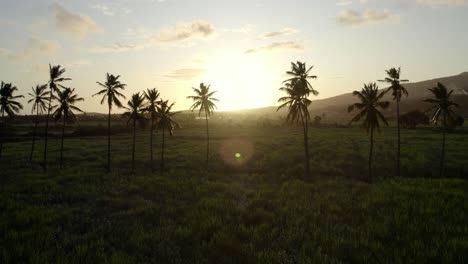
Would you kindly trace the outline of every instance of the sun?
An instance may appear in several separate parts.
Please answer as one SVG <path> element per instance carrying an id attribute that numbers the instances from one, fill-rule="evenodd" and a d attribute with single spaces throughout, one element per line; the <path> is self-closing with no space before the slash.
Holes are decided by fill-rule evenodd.
<path id="1" fill-rule="evenodd" d="M 223 111 L 263 107 L 275 104 L 275 94 L 278 85 L 275 81 L 274 74 L 271 66 L 268 62 L 257 57 L 244 54 L 226 54 L 215 59 L 207 65 L 208 71 L 206 78 L 207 82 L 211 84 L 212 89 L 219 92 L 215 95 L 220 101 L 218 104 L 218 110 Z"/>

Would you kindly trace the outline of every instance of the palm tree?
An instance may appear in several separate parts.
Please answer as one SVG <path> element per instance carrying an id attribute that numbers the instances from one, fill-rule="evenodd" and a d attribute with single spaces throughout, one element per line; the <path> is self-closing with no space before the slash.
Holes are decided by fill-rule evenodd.
<path id="1" fill-rule="evenodd" d="M 391 91 L 393 98 L 397 103 L 396 111 L 397 117 L 397 135 L 398 139 L 397 146 L 398 144 L 397 151 L 397 177 L 401 176 L 400 171 L 400 150 L 401 146 L 400 127 L 400 102 L 403 95 L 408 96 L 408 91 L 400 84 L 410 81 L 408 80 L 401 80 L 400 77 L 401 71 L 400 66 L 398 69 L 392 68 L 386 71 L 388 76 L 383 80 L 379 81 L 384 82 L 390 84 L 390 87 L 384 92 L 386 93 Z"/>
<path id="2" fill-rule="evenodd" d="M 28 95 L 32 98 L 27 102 L 29 103 L 33 103 L 31 112 L 36 113 L 34 129 L 33 130 L 32 142 L 31 147 L 30 157 L 29 159 L 31 163 L 33 159 L 33 158 L 37 128 L 39 121 L 39 115 L 44 113 L 47 109 L 47 103 L 50 92 L 46 91 L 47 87 L 47 83 L 43 85 L 35 85 L 37 86 L 32 88 L 32 93 L 28 93 Z"/>
<path id="3" fill-rule="evenodd" d="M 370 146 L 368 166 L 369 173 L 368 180 L 371 181 L 372 177 L 372 161 L 374 142 L 374 129 L 380 130 L 380 121 L 389 126 L 387 121 L 381 112 L 379 112 L 379 108 L 382 109 L 387 109 L 389 106 L 389 102 L 381 101 L 382 98 L 385 94 L 385 92 L 379 92 L 376 83 L 370 83 L 368 84 L 364 84 L 364 87 L 361 92 L 357 91 L 353 91 L 353 95 L 358 97 L 360 101 L 359 103 L 356 103 L 348 107 L 348 112 L 352 112 L 356 109 L 360 111 L 351 121 L 350 123 L 357 122 L 363 118 L 364 118 L 362 125 L 370 135 Z"/>
<path id="4" fill-rule="evenodd" d="M 278 107 L 277 111 L 287 106 L 288 106 L 288 111 L 287 120 L 291 122 L 301 122 L 303 130 L 304 138 L 305 164 L 306 164 L 305 173 L 306 179 L 309 175 L 310 171 L 310 163 L 308 141 L 308 125 L 310 118 L 308 108 L 311 102 L 308 98 L 311 93 L 314 95 L 318 95 L 318 91 L 314 90 L 308 79 L 315 79 L 318 77 L 309 73 L 313 67 L 306 68 L 306 64 L 298 61 L 297 63 L 291 62 L 291 71 L 286 72 L 291 78 L 284 81 L 285 87 L 280 88 L 280 90 L 286 92 L 287 96 L 281 98 L 277 101 L 283 103 Z"/>
<path id="5" fill-rule="evenodd" d="M 48 98 L 48 108 L 46 120 L 45 133 L 44 147 L 43 164 L 44 171 L 48 170 L 47 169 L 47 155 L 48 137 L 49 119 L 52 108 L 51 101 L 54 96 L 54 92 L 57 92 L 59 87 L 65 89 L 65 87 L 60 83 L 72 79 L 68 78 L 62 77 L 66 70 L 59 65 L 53 66 L 49 63 L 49 76 L 50 78 L 48 84 L 49 84 L 50 92 Z"/>
<path id="6" fill-rule="evenodd" d="M 110 172 L 110 167 L 111 159 L 110 155 L 111 151 L 111 111 L 114 104 L 119 108 L 123 107 L 121 101 L 120 103 L 119 97 L 125 98 L 126 97 L 117 90 L 124 89 L 126 85 L 122 83 L 118 80 L 120 75 L 115 76 L 111 74 L 107 73 L 106 76 L 106 82 L 104 83 L 96 82 L 104 88 L 97 93 L 92 96 L 103 95 L 101 102 L 102 105 L 107 99 L 108 109 L 109 109 L 108 114 L 108 142 L 107 165 L 107 171 Z"/>
<path id="7" fill-rule="evenodd" d="M 203 111 L 205 115 L 206 125 L 207 148 L 206 155 L 206 165 L 208 171 L 209 161 L 209 127 L 208 120 L 209 122 L 209 117 L 213 112 L 216 108 L 215 101 L 218 102 L 218 99 L 212 97 L 217 91 L 210 92 L 210 85 L 207 86 L 201 83 L 199 89 L 195 88 L 192 88 L 195 93 L 195 96 L 188 96 L 187 99 L 192 99 L 194 102 L 190 109 L 192 112 L 196 109 L 199 109 L 199 115 L 200 117 Z"/>
<path id="8" fill-rule="evenodd" d="M 137 93 L 132 95 L 131 100 L 129 100 L 127 104 L 129 108 L 128 107 L 129 111 L 124 113 L 123 115 L 128 118 L 127 124 L 131 121 L 133 121 L 133 136 L 132 159 L 132 173 L 134 172 L 135 156 L 136 131 L 136 127 L 137 123 L 137 121 L 140 127 L 144 127 L 145 123 L 145 119 L 144 114 L 146 110 L 143 106 L 145 98 L 144 95 L 139 94 L 141 93 Z"/>
<path id="9" fill-rule="evenodd" d="M 56 91 L 57 95 L 53 98 L 57 100 L 58 104 L 53 107 L 55 110 L 53 114 L 53 117 L 56 123 L 60 120 L 63 120 L 62 127 L 61 147 L 60 152 L 60 170 L 63 166 L 63 152 L 65 132 L 66 123 L 71 124 L 75 123 L 77 119 L 73 111 L 84 112 L 73 104 L 80 101 L 84 101 L 84 99 L 75 94 L 75 88 L 65 88 L 63 91 L 59 90 Z"/>
<path id="10" fill-rule="evenodd" d="M 458 104 L 454 103 L 450 98 L 454 90 L 448 91 L 447 88 L 441 83 L 437 83 L 437 86 L 429 89 L 432 94 L 434 98 L 423 100 L 426 102 L 433 104 L 430 110 L 432 110 L 433 114 L 431 120 L 436 126 L 442 118 L 442 130 L 443 136 L 441 152 L 440 165 L 440 170 L 439 177 L 442 177 L 444 172 L 445 152 L 446 130 L 450 120 L 455 120 L 456 116 L 457 116 L 454 110 L 455 107 L 458 107 Z"/>
<path id="11" fill-rule="evenodd" d="M 150 155 L 151 167 L 151 171 L 154 172 L 153 157 L 153 141 L 154 129 L 155 127 L 154 122 L 156 121 L 158 100 L 160 94 L 155 87 L 152 89 L 147 89 L 147 91 L 145 91 L 144 95 L 148 103 L 146 110 L 150 113 L 151 117 L 150 134 Z"/>
<path id="12" fill-rule="evenodd" d="M 172 137 L 174 132 L 175 127 L 181 127 L 172 117 L 179 112 L 170 112 L 175 103 L 169 104 L 168 100 L 162 100 L 157 104 L 158 129 L 162 129 L 162 142 L 161 149 L 162 147 L 161 156 L 161 170 L 163 174 L 165 165 L 164 161 L 165 139 L 165 131 L 166 129 L 169 133 Z"/>
<path id="13" fill-rule="evenodd" d="M 19 89 L 10 83 L 4 83 L 2 80 L 0 87 L 0 106 L 1 116 L 2 134 L 5 134 L 5 128 L 6 124 L 5 119 L 5 112 L 9 118 L 13 118 L 15 114 L 17 114 L 24 107 L 20 103 L 15 100 L 24 96 L 20 95 L 18 96 L 12 95 Z M 2 156 L 3 144 L 3 139 L 1 134 L 0 139 L 0 160 Z"/>

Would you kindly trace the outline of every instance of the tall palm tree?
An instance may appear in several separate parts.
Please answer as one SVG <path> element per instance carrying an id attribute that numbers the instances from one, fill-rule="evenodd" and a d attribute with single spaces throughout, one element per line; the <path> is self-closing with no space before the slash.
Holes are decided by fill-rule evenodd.
<path id="1" fill-rule="evenodd" d="M 429 89 L 432 94 L 434 98 L 423 100 L 434 105 L 430 109 L 433 113 L 431 120 L 435 125 L 438 125 L 440 119 L 442 119 L 442 131 L 443 135 L 441 152 L 440 165 L 440 170 L 439 177 L 443 177 L 445 157 L 446 131 L 449 124 L 448 120 L 455 120 L 456 116 L 457 116 L 454 110 L 455 107 L 459 106 L 451 100 L 451 96 L 454 90 L 447 91 L 449 90 L 441 83 L 437 83 L 437 86 Z"/>
<path id="2" fill-rule="evenodd" d="M 3 138 L 5 131 L 6 124 L 5 119 L 5 112 L 9 118 L 13 118 L 15 114 L 17 114 L 23 107 L 20 103 L 15 100 L 24 96 L 20 95 L 17 96 L 13 94 L 19 89 L 10 83 L 4 83 L 2 80 L 0 87 L 0 105 L 2 133 L 3 135 L 0 135 L 0 160 L 2 156 L 3 144 Z"/>
<path id="3" fill-rule="evenodd" d="M 151 171 L 154 172 L 153 155 L 153 137 L 155 128 L 155 124 L 154 124 L 157 118 L 157 109 L 158 101 L 160 94 L 156 88 L 152 88 L 154 89 L 147 89 L 144 94 L 146 100 L 148 105 L 147 105 L 146 110 L 150 113 L 151 117 L 150 134 L 150 153 Z"/>
<path id="4" fill-rule="evenodd" d="M 157 127 L 162 130 L 161 161 L 161 170 L 163 174 L 165 166 L 164 158 L 165 142 L 165 130 L 169 131 L 170 136 L 173 136 L 174 131 L 175 127 L 180 127 L 180 125 L 173 119 L 174 115 L 179 112 L 171 112 L 172 108 L 176 103 L 169 104 L 168 100 L 165 101 L 161 99 L 161 100 L 157 106 L 157 110 L 158 122 Z"/>
<path id="5" fill-rule="evenodd" d="M 54 92 L 58 92 L 59 87 L 63 89 L 67 88 L 62 85 L 62 82 L 67 81 L 72 79 L 63 77 L 63 75 L 67 70 L 59 65 L 53 66 L 49 63 L 49 80 L 48 85 L 49 83 L 50 92 L 48 98 L 48 107 L 46 121 L 45 131 L 44 146 L 43 165 L 44 171 L 47 170 L 47 155 L 48 137 L 48 133 L 50 113 L 52 109 L 52 99 L 54 95 Z"/>
<path id="6" fill-rule="evenodd" d="M 207 171 L 209 166 L 209 125 L 208 121 L 216 106 L 214 102 L 218 102 L 218 99 L 212 97 L 217 91 L 210 92 L 210 85 L 206 86 L 202 82 L 197 90 L 197 88 L 192 88 L 196 95 L 192 96 L 188 96 L 187 99 L 192 99 L 194 102 L 190 109 L 192 112 L 196 109 L 199 109 L 199 116 L 201 116 L 202 112 L 204 113 L 206 122 L 206 132 L 207 142 L 206 161 Z"/>
<path id="7" fill-rule="evenodd" d="M 370 130 L 370 145 L 368 167 L 369 173 L 368 180 L 371 181 L 372 177 L 372 161 L 374 142 L 374 130 L 376 129 L 380 131 L 380 122 L 382 122 L 388 126 L 388 122 L 387 121 L 381 112 L 379 112 L 379 108 L 382 109 L 387 109 L 389 106 L 389 102 L 385 101 L 380 101 L 385 94 L 385 92 L 379 92 L 376 83 L 371 83 L 367 84 L 364 84 L 364 88 L 360 91 L 354 91 L 353 95 L 358 97 L 360 101 L 359 103 L 356 103 L 348 107 L 348 112 L 353 112 L 356 108 L 360 112 L 352 119 L 350 123 L 359 121 L 363 119 L 362 125 L 366 130 L 368 134 Z"/>
<path id="8" fill-rule="evenodd" d="M 278 107 L 277 111 L 287 106 L 288 106 L 288 111 L 287 120 L 291 122 L 301 122 L 303 130 L 304 140 L 305 164 L 305 177 L 308 178 L 310 171 L 310 164 L 308 140 L 308 125 L 310 118 L 308 108 L 311 102 L 308 98 L 311 93 L 314 95 L 318 95 L 318 91 L 315 90 L 309 82 L 309 79 L 317 79 L 316 75 L 310 75 L 310 72 L 314 66 L 307 68 L 306 64 L 298 61 L 297 63 L 291 62 L 291 70 L 286 72 L 290 77 L 290 78 L 284 81 L 285 87 L 280 88 L 280 90 L 286 92 L 287 96 L 281 98 L 277 101 L 283 104 Z"/>
<path id="9" fill-rule="evenodd" d="M 125 112 L 123 115 L 128 118 L 127 125 L 131 121 L 133 121 L 133 136 L 132 159 L 132 173 L 134 172 L 135 156 L 136 133 L 136 129 L 137 121 L 140 127 L 144 127 L 146 120 L 144 114 L 147 111 L 144 107 L 145 96 L 138 93 L 132 95 L 131 99 L 127 103 L 129 111 Z"/>
<path id="10" fill-rule="evenodd" d="M 397 68 L 392 68 L 386 71 L 388 76 L 383 80 L 379 81 L 384 82 L 390 84 L 390 87 L 384 93 L 392 92 L 393 100 L 395 100 L 397 104 L 396 110 L 397 120 L 397 136 L 398 140 L 397 145 L 398 145 L 397 150 L 397 177 L 401 176 L 400 169 L 401 171 L 400 160 L 401 139 L 400 132 L 400 102 L 403 95 L 408 96 L 408 91 L 400 84 L 402 83 L 409 82 L 409 80 L 401 80 L 400 77 L 401 71 L 401 67 Z"/>
<path id="11" fill-rule="evenodd" d="M 111 111 L 114 104 L 119 108 L 123 107 L 119 97 L 125 99 L 125 96 L 119 92 L 119 89 L 124 89 L 126 85 L 119 81 L 120 75 L 115 76 L 111 74 L 107 73 L 106 76 L 106 82 L 104 83 L 97 82 L 100 86 L 104 88 L 97 93 L 92 96 L 103 95 L 101 102 L 101 104 L 105 103 L 107 99 L 108 109 L 108 142 L 107 165 L 107 171 L 110 172 L 111 166 L 111 135 Z"/>
<path id="12" fill-rule="evenodd" d="M 56 90 L 56 97 L 54 94 L 54 99 L 56 99 L 58 104 L 53 107 L 55 110 L 53 114 L 53 119 L 54 117 L 55 123 L 62 119 L 62 132 L 60 154 L 60 169 L 64 168 L 63 167 L 63 150 L 64 144 L 65 130 L 66 124 L 71 124 L 75 123 L 77 119 L 73 111 L 84 112 L 73 104 L 85 100 L 76 94 L 74 88 L 66 88 L 63 90 Z"/>
<path id="13" fill-rule="evenodd" d="M 30 157 L 29 159 L 31 163 L 33 159 L 33 158 L 37 128 L 39 121 L 39 115 L 45 113 L 47 110 L 47 101 L 49 100 L 49 96 L 50 92 L 46 90 L 47 88 L 47 84 L 43 84 L 45 85 L 36 85 L 36 87 L 32 87 L 32 93 L 28 93 L 31 99 L 27 101 L 29 102 L 27 103 L 33 103 L 31 113 L 36 113 L 34 129 L 33 130 L 32 142 L 31 147 Z"/>

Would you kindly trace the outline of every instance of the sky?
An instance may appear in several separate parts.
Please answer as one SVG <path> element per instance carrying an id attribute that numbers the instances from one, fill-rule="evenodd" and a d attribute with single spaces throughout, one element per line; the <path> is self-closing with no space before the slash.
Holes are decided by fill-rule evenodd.
<path id="1" fill-rule="evenodd" d="M 203 82 L 217 92 L 218 110 L 230 110 L 278 105 L 277 100 L 281 95 L 280 88 L 292 61 L 306 62 L 307 66 L 314 66 L 312 73 L 319 77 L 311 83 L 319 93 L 315 100 L 338 95 L 362 88 L 362 84 L 385 77 L 385 69 L 402 66 L 402 78 L 418 81 L 459 74 L 468 70 L 468 0 L 268 0 L 124 0 L 106 1 L 84 0 L 0 0 L 0 80 L 13 83 L 25 97 L 22 101 L 25 107 L 22 114 L 30 113 L 31 106 L 26 104 L 31 87 L 48 82 L 48 64 L 61 65 L 66 68 L 65 76 L 73 79 L 65 84 L 74 88 L 86 101 L 77 105 L 87 112 L 106 112 L 107 105 L 100 105 L 100 98 L 91 96 L 99 90 L 96 81 L 104 82 L 106 73 L 121 75 L 121 81 L 127 85 L 124 94 L 129 98 L 134 93 L 150 88 L 158 88 L 162 98 L 176 102 L 175 110 L 189 109 L 191 102 L 185 98 Z"/>

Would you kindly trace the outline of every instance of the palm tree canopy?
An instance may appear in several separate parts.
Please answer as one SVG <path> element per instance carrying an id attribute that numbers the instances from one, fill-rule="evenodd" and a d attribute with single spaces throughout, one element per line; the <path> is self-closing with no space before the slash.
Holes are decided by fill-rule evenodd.
<path id="1" fill-rule="evenodd" d="M 401 68 L 399 67 L 397 68 L 392 68 L 388 70 L 386 70 L 386 72 L 388 76 L 383 80 L 378 80 L 381 82 L 390 83 L 390 87 L 384 92 L 386 93 L 391 91 L 394 99 L 395 100 L 399 101 L 403 95 L 408 96 L 408 92 L 405 87 L 400 83 L 404 83 L 410 81 L 408 80 L 401 80 L 400 78 L 401 72 Z"/>
<path id="2" fill-rule="evenodd" d="M 218 91 L 211 91 L 210 93 L 210 85 L 205 85 L 204 83 L 200 83 L 200 84 L 199 88 L 192 88 L 195 94 L 194 96 L 188 96 L 187 99 L 191 99 L 195 102 L 194 103 L 190 108 L 191 111 L 194 111 L 195 109 L 199 109 L 199 116 L 201 115 L 202 111 L 208 116 L 210 116 L 217 107 L 215 103 L 213 102 L 219 102 L 219 100 L 215 98 L 211 97 Z"/>
<path id="3" fill-rule="evenodd" d="M 158 122 L 157 125 L 159 129 L 167 129 L 171 136 L 173 135 L 175 127 L 176 127 L 180 128 L 181 126 L 174 120 L 173 116 L 177 114 L 180 112 L 171 112 L 172 108 L 175 104 L 176 103 L 169 104 L 168 100 L 165 101 L 161 99 L 158 104 L 157 109 Z"/>
<path id="4" fill-rule="evenodd" d="M 37 109 L 39 113 L 44 113 L 47 109 L 47 100 L 49 100 L 49 97 L 50 93 L 47 89 L 47 84 L 43 84 L 45 85 L 36 85 L 36 87 L 32 87 L 32 93 L 28 93 L 31 99 L 28 100 L 28 103 L 33 103 L 32 109 L 31 111 L 32 113 L 36 112 Z"/>
<path id="5" fill-rule="evenodd" d="M 372 127 L 372 129 L 376 128 L 380 131 L 380 121 L 388 126 L 388 122 L 383 115 L 378 109 L 387 109 L 389 106 L 389 102 L 385 101 L 380 101 L 385 94 L 385 92 L 379 92 L 378 87 L 375 83 L 370 83 L 368 84 L 364 84 L 364 88 L 360 91 L 354 91 L 353 95 L 359 98 L 360 102 L 354 104 L 348 107 L 348 112 L 351 112 L 355 110 L 359 110 L 359 113 L 352 119 L 350 123 L 359 121 L 364 118 L 362 125 L 366 130 L 368 132 Z"/>
<path id="6" fill-rule="evenodd" d="M 277 101 L 283 104 L 278 107 L 277 111 L 287 106 L 288 106 L 288 110 L 287 121 L 291 122 L 295 122 L 299 123 L 302 119 L 301 120 L 301 116 L 308 118 L 306 120 L 310 119 L 308 108 L 311 102 L 308 98 L 303 97 L 301 91 L 293 88 L 291 83 L 286 83 L 284 87 L 280 88 L 280 90 L 286 92 L 287 96 L 282 97 Z"/>
<path id="7" fill-rule="evenodd" d="M 155 114 L 157 110 L 157 106 L 159 97 L 160 95 L 159 91 L 155 88 L 151 88 L 153 89 L 148 89 L 144 92 L 144 96 L 147 102 L 146 109 L 146 111 L 151 112 L 149 113 Z"/>
<path id="8" fill-rule="evenodd" d="M 144 116 L 145 111 L 146 113 L 146 109 L 144 106 L 145 96 L 139 93 L 137 93 L 132 95 L 131 99 L 127 102 L 128 107 L 128 111 L 123 114 L 124 117 L 128 117 L 127 125 L 130 121 L 134 121 L 138 123 L 140 127 L 144 128 L 146 119 Z"/>
<path id="9" fill-rule="evenodd" d="M 432 88 L 427 89 L 433 94 L 434 98 L 427 99 L 423 101 L 430 103 L 435 105 L 428 110 L 433 112 L 431 120 L 437 126 L 439 119 L 445 115 L 446 117 L 455 119 L 457 115 L 453 109 L 459 106 L 451 100 L 451 96 L 453 92 L 453 90 L 448 91 L 445 85 L 441 83 L 437 83 L 437 86 Z"/>
<path id="10" fill-rule="evenodd" d="M 122 108 L 123 106 L 119 98 L 120 97 L 124 99 L 127 98 L 117 90 L 122 89 L 122 90 L 125 88 L 126 84 L 124 84 L 119 81 L 120 75 L 115 76 L 111 74 L 107 73 L 106 76 L 106 81 L 104 84 L 100 82 L 96 83 L 105 88 L 93 95 L 93 97 L 97 95 L 103 95 L 102 99 L 100 103 L 103 104 L 107 99 L 107 102 L 110 109 L 115 104 L 117 107 Z"/>
<path id="11" fill-rule="evenodd" d="M 84 112 L 79 108 L 74 105 L 74 104 L 81 101 L 84 101 L 84 99 L 75 94 L 75 88 L 66 88 L 62 91 L 57 89 L 57 95 L 52 97 L 57 100 L 58 104 L 52 107 L 55 109 L 53 116 L 56 122 L 62 119 L 67 123 L 74 123 L 77 119 L 73 111 Z"/>
<path id="12" fill-rule="evenodd" d="M 305 62 L 303 63 L 298 61 L 295 63 L 291 61 L 291 70 L 285 73 L 291 77 L 282 83 L 290 83 L 293 88 L 298 90 L 302 95 L 306 97 L 310 95 L 311 92 L 314 95 L 319 95 L 318 91 L 314 90 L 308 79 L 315 79 L 318 77 L 314 75 L 310 75 L 310 71 L 312 70 L 313 66 L 307 68 Z"/>
<path id="13" fill-rule="evenodd" d="M 59 65 L 51 66 L 53 65 L 49 64 L 49 74 L 50 76 L 49 85 L 52 91 L 55 92 L 58 90 L 58 87 L 65 89 L 67 87 L 64 87 L 61 83 L 68 80 L 72 80 L 69 78 L 62 77 L 66 70 Z"/>
<path id="14" fill-rule="evenodd" d="M 20 103 L 16 101 L 16 99 L 24 97 L 23 95 L 15 96 L 14 93 L 19 89 L 15 86 L 11 84 L 13 83 L 4 83 L 2 80 L 0 87 L 0 112 L 5 113 L 11 118 L 22 109 L 23 109 L 23 107 Z"/>

